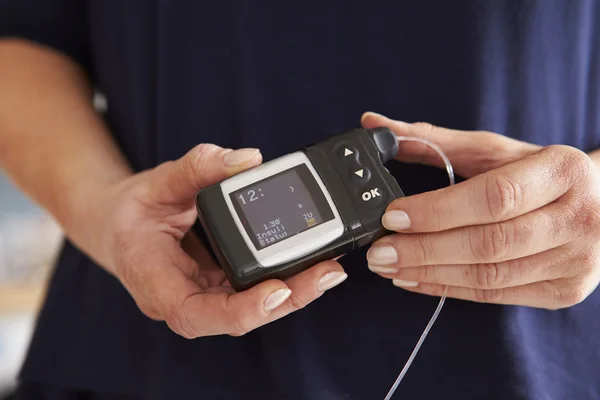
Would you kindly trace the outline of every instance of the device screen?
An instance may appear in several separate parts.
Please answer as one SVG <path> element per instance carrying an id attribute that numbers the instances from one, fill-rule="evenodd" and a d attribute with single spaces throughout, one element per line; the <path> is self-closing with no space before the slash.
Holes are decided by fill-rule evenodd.
<path id="1" fill-rule="evenodd" d="M 262 249 L 333 219 L 334 215 L 321 189 L 309 169 L 304 163 L 230 193 L 231 199 L 241 221 L 257 250 Z"/>

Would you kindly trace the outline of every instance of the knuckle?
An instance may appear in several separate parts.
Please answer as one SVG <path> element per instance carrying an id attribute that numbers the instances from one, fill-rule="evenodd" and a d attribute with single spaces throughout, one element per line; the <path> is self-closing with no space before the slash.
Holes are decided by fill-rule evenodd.
<path id="1" fill-rule="evenodd" d="M 522 201 L 523 196 L 522 189 L 518 183 L 504 176 L 497 174 L 491 174 L 485 177 L 485 199 L 488 209 L 488 213 L 492 220 L 497 221 L 502 221 L 513 215 L 518 208 Z"/>
<path id="2" fill-rule="evenodd" d="M 175 307 L 171 306 L 165 306 L 167 307 L 162 307 L 163 309 L 161 314 L 163 318 L 170 326 L 172 325 L 178 328 L 179 322 L 177 309 Z"/>
<path id="3" fill-rule="evenodd" d="M 475 259 L 485 263 L 504 258 L 508 253 L 510 247 L 514 240 L 514 229 L 512 224 L 504 223 L 495 223 L 475 228 L 471 230 L 469 241 L 472 253 Z"/>
<path id="4" fill-rule="evenodd" d="M 566 145 L 553 145 L 545 147 L 545 151 L 549 153 L 550 157 L 558 161 L 557 173 L 562 177 L 566 177 L 570 187 L 575 183 L 586 179 L 592 170 L 593 166 L 591 158 L 584 152 L 574 147 Z"/>
<path id="5" fill-rule="evenodd" d="M 504 289 L 474 289 L 474 297 L 475 301 L 482 303 L 499 303 L 503 300 L 504 294 Z"/>
<path id="6" fill-rule="evenodd" d="M 234 328 L 232 333 L 237 336 L 242 336 L 250 332 L 255 329 L 256 325 L 256 318 L 253 314 L 245 312 L 239 312 L 235 314 L 233 320 L 233 324 Z"/>
<path id="7" fill-rule="evenodd" d="M 568 147 L 566 158 L 564 165 L 576 180 L 579 180 L 587 177 L 590 173 L 592 165 L 590 157 L 582 151 L 578 149 L 572 147 Z"/>
<path id="8" fill-rule="evenodd" d="M 427 138 L 431 137 L 435 132 L 436 130 L 441 129 L 436 126 L 430 123 L 426 122 L 417 122 L 412 125 L 419 131 L 424 133 L 422 134 Z"/>
<path id="9" fill-rule="evenodd" d="M 410 266 L 427 265 L 432 257 L 433 251 L 431 243 L 428 235 L 420 234 L 416 234 L 415 239 L 416 251 L 412 252 L 398 252 L 398 257 L 400 258 L 402 254 L 410 254 L 411 260 L 406 260 L 405 265 Z"/>
<path id="10" fill-rule="evenodd" d="M 436 232 L 443 230 L 445 227 L 441 225 L 444 220 L 443 216 L 447 214 L 447 211 L 442 209 L 444 204 L 443 202 L 433 201 L 427 204 L 427 220 L 431 225 L 432 230 Z"/>
<path id="11" fill-rule="evenodd" d="M 515 150 L 516 146 L 514 142 L 499 134 L 487 131 L 472 131 L 473 138 L 477 140 L 481 147 L 489 151 L 474 153 L 472 167 L 476 175 L 495 169 L 507 163 L 515 160 L 523 156 L 522 152 Z M 517 147 L 521 149 L 521 143 Z"/>
<path id="12" fill-rule="evenodd" d="M 562 290 L 557 290 L 556 294 L 557 300 L 557 304 L 559 308 L 566 308 L 574 306 L 581 303 L 586 299 L 587 295 L 584 284 L 578 280 L 573 280 Z"/>
<path id="13" fill-rule="evenodd" d="M 163 310 L 163 317 L 171 329 L 182 336 L 187 339 L 192 339 L 209 335 L 209 331 L 208 327 L 197 323 L 194 323 L 190 320 L 188 311 L 189 307 L 185 307 L 191 297 L 186 297 L 185 299 L 176 301 L 161 300 L 158 297 L 158 302 L 160 305 L 158 308 Z"/>
<path id="14" fill-rule="evenodd" d="M 181 171 L 188 181 L 193 182 L 197 181 L 198 177 L 198 172 L 203 170 L 208 163 L 209 165 L 211 156 L 217 148 L 215 145 L 207 143 L 203 143 L 198 145 L 187 154 L 189 155 L 182 157 L 180 167 Z"/>
<path id="15" fill-rule="evenodd" d="M 199 145 L 195 150 L 192 157 L 185 157 L 182 159 L 181 166 L 182 172 L 186 179 L 191 182 L 195 181 L 197 173 L 196 172 L 199 168 L 199 164 L 203 158 L 204 152 L 205 154 L 204 145 Z"/>
<path id="16" fill-rule="evenodd" d="M 196 171 L 199 167 L 200 169 L 206 164 L 211 162 L 212 157 L 216 151 L 222 149 L 214 144 L 207 143 L 203 143 L 196 146 L 193 153 L 193 157 L 185 158 L 189 160 L 189 166 L 191 167 L 191 171 Z"/>
<path id="17" fill-rule="evenodd" d="M 415 133 L 418 137 L 427 141 L 437 142 L 436 137 L 447 136 L 453 133 L 453 131 L 449 129 L 437 126 L 427 122 L 416 122 L 411 124 L 411 131 Z M 435 150 L 429 146 L 421 146 L 421 150 L 417 152 L 413 151 L 415 158 L 427 163 L 433 164 L 437 164 L 441 161 L 439 156 Z"/>
<path id="18" fill-rule="evenodd" d="M 196 146 L 192 151 L 192 157 L 187 158 L 191 161 L 192 165 L 199 161 L 200 161 L 209 155 L 218 147 L 209 143 L 201 143 Z"/>
<path id="19" fill-rule="evenodd" d="M 487 131 L 476 131 L 475 134 L 477 134 L 483 146 L 484 147 L 490 150 L 490 153 L 495 154 L 501 153 L 503 155 L 511 150 L 511 141 L 507 140 L 505 136 L 499 135 L 499 134 Z"/>
<path id="20" fill-rule="evenodd" d="M 300 310 L 304 308 L 308 305 L 308 303 L 298 296 L 292 295 L 291 295 L 287 302 L 292 311 L 295 311 Z"/>
<path id="21" fill-rule="evenodd" d="M 582 268 L 582 275 L 587 277 L 594 274 L 598 269 L 600 265 L 599 259 L 597 251 L 589 250 L 583 254 L 580 264 Z"/>
<path id="22" fill-rule="evenodd" d="M 486 264 L 476 264 L 469 267 L 470 272 L 469 275 L 469 283 L 476 288 L 483 289 L 494 289 L 502 287 L 507 278 L 506 277 L 506 270 L 501 264 L 495 263 L 488 263 Z"/>
<path id="23" fill-rule="evenodd" d="M 427 265 L 424 266 L 416 268 L 416 275 L 414 279 L 418 282 L 426 282 L 437 283 L 439 280 L 434 271 L 435 266 Z"/>
<path id="24" fill-rule="evenodd" d="M 190 324 L 184 321 L 183 312 L 181 307 L 173 305 L 166 305 L 162 314 L 164 319 L 167 324 L 174 332 L 187 339 L 191 339 L 199 335 L 194 334 Z"/>
<path id="25" fill-rule="evenodd" d="M 580 230 L 583 235 L 593 235 L 597 236 L 600 232 L 600 205 L 593 203 L 588 203 L 576 211 L 574 216 L 576 225 L 578 226 Z"/>
<path id="26" fill-rule="evenodd" d="M 569 265 L 563 276 L 563 277 L 587 280 L 591 277 L 595 276 L 599 273 L 600 261 L 597 250 L 593 249 L 586 250 L 573 260 L 573 264 Z"/>

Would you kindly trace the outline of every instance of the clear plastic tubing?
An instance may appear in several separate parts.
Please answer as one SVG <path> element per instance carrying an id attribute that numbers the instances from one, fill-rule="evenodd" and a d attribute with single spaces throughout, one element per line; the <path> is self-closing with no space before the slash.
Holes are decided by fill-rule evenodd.
<path id="1" fill-rule="evenodd" d="M 401 382 L 405 376 L 427 336 L 438 317 L 446 300 L 448 287 L 445 288 L 439 303 L 434 313 L 422 334 L 406 363 L 385 398 L 385 400 L 390 400 Z M 445 165 L 450 181 L 450 185 L 454 185 L 455 183 L 454 171 L 449 159 L 439 146 L 427 140 L 419 138 L 398 136 L 397 139 L 399 142 L 408 141 L 419 142 L 428 146 L 435 150 L 442 159 Z"/>

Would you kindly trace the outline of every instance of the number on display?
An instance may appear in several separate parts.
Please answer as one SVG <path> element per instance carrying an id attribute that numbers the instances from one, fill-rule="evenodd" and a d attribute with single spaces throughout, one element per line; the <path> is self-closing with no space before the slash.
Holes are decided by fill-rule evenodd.
<path id="1" fill-rule="evenodd" d="M 249 202 L 252 202 L 258 199 L 258 197 L 255 190 L 248 190 L 247 195 L 249 198 Z M 239 197 L 243 204 L 247 204 L 246 200 L 243 194 L 240 194 Z"/>

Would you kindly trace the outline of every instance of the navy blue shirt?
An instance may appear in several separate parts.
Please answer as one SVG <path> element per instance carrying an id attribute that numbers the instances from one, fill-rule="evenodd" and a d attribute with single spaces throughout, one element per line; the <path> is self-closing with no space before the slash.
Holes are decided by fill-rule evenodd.
<path id="1" fill-rule="evenodd" d="M 542 145 L 564 143 L 589 151 L 600 147 L 600 3 L 592 0 L 315 1 L 291 2 L 276 1 L 58 0 L 0 0 L 0 34 L 25 37 L 71 56 L 84 67 L 109 104 L 105 120 L 123 151 L 138 171 L 178 157 L 202 141 L 229 147 L 259 147 L 267 160 L 357 125 L 362 112 L 370 109 L 404 121 L 425 121 L 450 128 L 488 130 Z M 364 250 L 341 259 L 350 279 L 301 311 L 239 338 L 224 336 L 186 340 L 172 333 L 165 324 L 145 318 L 121 285 L 67 242 L 62 252 L 20 377 L 24 382 L 110 394 L 125 394 L 146 399 L 282 399 L 297 400 L 382 399 L 406 360 L 439 300 L 403 291 L 367 269 Z M 558 311 L 449 301 L 394 398 L 413 399 L 600 399 L 600 294 L 598 290 L 580 305 Z M 442 186 L 447 181 L 442 170 L 398 164 L 391 169 L 408 195 Z"/>

